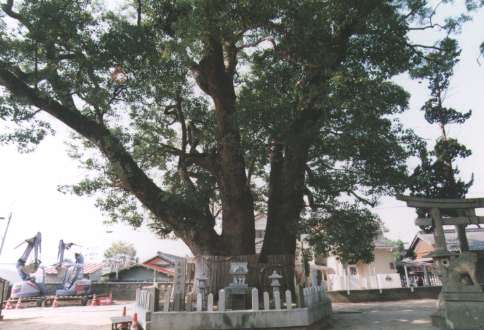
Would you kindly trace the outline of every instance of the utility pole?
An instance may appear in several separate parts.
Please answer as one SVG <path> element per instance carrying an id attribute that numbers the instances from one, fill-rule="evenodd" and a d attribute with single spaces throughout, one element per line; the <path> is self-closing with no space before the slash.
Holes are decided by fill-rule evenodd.
<path id="1" fill-rule="evenodd" d="M 6 227 L 4 233 L 0 247 L 0 256 L 3 250 L 4 245 L 6 238 L 6 237 L 9 227 L 12 217 L 12 213 L 10 213 Z M 2 219 L 1 217 L 0 219 Z"/>

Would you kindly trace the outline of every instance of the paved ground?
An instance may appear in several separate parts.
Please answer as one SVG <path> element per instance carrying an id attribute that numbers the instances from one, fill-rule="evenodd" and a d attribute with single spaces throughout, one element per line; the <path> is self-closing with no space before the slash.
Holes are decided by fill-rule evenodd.
<path id="1" fill-rule="evenodd" d="M 349 304 L 333 303 L 334 317 L 332 330 L 342 330 L 346 329 L 357 330 L 438 330 L 431 326 L 429 317 L 436 304 L 436 300 L 407 300 L 409 301 Z M 32 308 L 17 310 L 10 310 L 4 311 L 5 320 L 0 322 L 0 329 L 17 330 L 33 329 L 38 330 L 106 330 L 110 329 L 109 317 L 115 315 L 121 315 L 123 305 L 128 305 L 128 314 L 132 305 L 126 304 L 120 304 L 112 306 L 81 307 L 39 308 Z"/>
<path id="2" fill-rule="evenodd" d="M 439 329 L 431 326 L 430 314 L 436 307 L 436 300 L 405 300 L 407 301 L 368 303 L 349 304 L 337 303 L 333 304 L 333 330 L 341 330 L 345 329 L 358 330 L 435 330 Z"/>
<path id="3" fill-rule="evenodd" d="M 125 305 L 128 307 L 128 314 L 131 314 L 130 310 L 132 306 L 130 302 L 126 304 L 120 304 L 108 306 L 97 306 L 93 307 L 89 306 L 84 307 L 74 306 L 68 306 L 56 308 L 46 307 L 48 308 L 29 308 L 17 310 L 3 310 L 4 320 L 0 322 L 0 329 L 19 330 L 33 329 L 38 330 L 110 330 L 110 316 L 122 315 L 122 310 Z"/>

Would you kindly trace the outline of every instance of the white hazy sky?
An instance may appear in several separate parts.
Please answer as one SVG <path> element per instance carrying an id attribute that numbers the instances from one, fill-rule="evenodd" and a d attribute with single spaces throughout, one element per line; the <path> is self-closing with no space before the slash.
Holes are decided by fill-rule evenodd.
<path id="1" fill-rule="evenodd" d="M 123 224 L 108 227 L 103 224 L 103 216 L 94 206 L 94 199 L 61 194 L 57 190 L 57 186 L 78 181 L 84 175 L 76 162 L 67 156 L 65 142 L 70 131 L 61 124 L 55 123 L 57 132 L 55 137 L 48 137 L 33 153 L 19 154 L 14 146 L 0 146 L 0 216 L 8 216 L 8 212 L 13 212 L 13 219 L 6 240 L 4 250 L 0 258 L 0 264 L 15 262 L 22 252 L 23 248 L 13 249 L 17 244 L 41 230 L 43 236 L 43 245 L 42 260 L 47 264 L 55 262 L 59 238 L 82 245 L 82 251 L 100 259 L 104 250 L 114 241 L 121 240 L 132 242 L 135 246 L 141 259 L 148 258 L 158 250 L 183 255 L 191 253 L 181 241 L 158 239 L 145 228 L 135 230 Z M 449 105 L 463 111 L 473 109 L 473 116 L 466 124 L 450 127 L 449 134 L 458 139 L 473 151 L 473 155 L 459 164 L 463 177 L 468 179 L 473 172 L 476 179 L 468 197 L 484 197 L 484 149 L 482 148 L 484 115 L 484 59 L 482 58 L 483 67 L 478 63 L 480 43 L 484 41 L 484 11 L 475 14 L 473 21 L 466 24 L 458 38 L 463 49 L 460 63 L 458 64 L 447 101 Z M 385 197 L 375 209 L 389 229 L 387 237 L 410 242 L 417 230 L 413 222 L 415 216 L 413 210 L 391 197 Z M 438 135 L 438 129 L 426 123 L 419 109 L 427 97 L 426 83 L 420 84 L 403 76 L 397 79 L 412 95 L 410 109 L 400 117 L 406 127 L 414 129 L 418 134 L 432 142 Z M 3 235 L 6 221 L 0 221 L 0 234 Z"/>

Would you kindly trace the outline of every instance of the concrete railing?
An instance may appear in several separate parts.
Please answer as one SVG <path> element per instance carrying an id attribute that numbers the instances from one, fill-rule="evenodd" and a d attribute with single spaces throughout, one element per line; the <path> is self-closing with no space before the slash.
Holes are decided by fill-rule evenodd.
<path id="1" fill-rule="evenodd" d="M 261 300 L 258 289 L 254 288 L 250 291 L 251 305 L 250 309 L 234 310 L 228 310 L 226 303 L 227 298 L 225 290 L 219 290 L 217 297 L 211 293 L 207 295 L 197 294 L 195 302 L 186 299 L 186 311 L 172 311 L 171 295 L 167 293 L 163 305 L 163 311 L 155 311 L 156 307 L 152 304 L 156 299 L 156 288 L 147 288 L 139 289 L 136 296 L 136 303 L 135 308 L 139 315 L 140 321 L 144 330 L 167 329 L 187 330 L 198 329 L 241 329 L 258 328 L 262 329 L 296 327 L 307 328 L 316 323 L 324 323 L 329 320 L 331 312 L 331 303 L 322 287 L 303 288 L 301 299 L 293 299 L 292 292 L 288 290 L 282 295 L 277 289 L 270 295 L 268 291 L 262 293 Z M 295 302 L 300 301 L 299 305 Z"/>

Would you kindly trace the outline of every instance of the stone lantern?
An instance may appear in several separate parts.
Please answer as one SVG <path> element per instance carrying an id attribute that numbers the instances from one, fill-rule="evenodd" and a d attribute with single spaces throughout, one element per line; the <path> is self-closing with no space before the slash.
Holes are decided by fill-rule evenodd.
<path id="1" fill-rule="evenodd" d="M 268 277 L 271 281 L 271 286 L 274 294 L 280 291 L 280 287 L 281 285 L 279 280 L 283 278 L 283 276 L 279 274 L 278 274 L 276 270 L 274 270 L 272 274 L 269 276 Z"/>
<path id="2" fill-rule="evenodd" d="M 207 290 L 207 286 L 208 278 L 205 273 L 202 273 L 196 277 L 198 293 L 201 297 L 201 306 L 199 306 L 203 309 L 206 309 L 207 297 L 206 298 Z"/>

